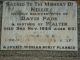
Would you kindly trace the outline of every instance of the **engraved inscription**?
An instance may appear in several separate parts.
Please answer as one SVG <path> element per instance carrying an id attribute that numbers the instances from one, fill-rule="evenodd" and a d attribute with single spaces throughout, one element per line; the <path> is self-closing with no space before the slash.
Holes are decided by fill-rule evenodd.
<path id="1" fill-rule="evenodd" d="M 74 1 L 4 1 L 3 4 L 3 10 L 2 25 L 2 29 L 1 46 L 1 50 L 60 50 L 65 51 L 63 50 L 70 51 L 76 51 L 78 50 L 77 35 L 77 3 Z"/>

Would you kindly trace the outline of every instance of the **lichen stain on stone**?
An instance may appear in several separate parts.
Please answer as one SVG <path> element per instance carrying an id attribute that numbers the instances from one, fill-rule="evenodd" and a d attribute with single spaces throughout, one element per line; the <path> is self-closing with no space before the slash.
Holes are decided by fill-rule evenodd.
<path id="1" fill-rule="evenodd" d="M 32 35 L 24 35 L 22 38 L 22 35 L 17 34 L 16 37 L 16 39 L 19 39 L 19 42 L 22 43 L 26 44 L 27 45 L 35 45 L 33 44 L 37 45 L 40 44 L 45 45 L 43 44 L 51 45 L 52 42 L 54 44 L 56 42 L 55 37 L 52 38 L 47 35 L 48 36 L 44 37 L 39 35 L 34 36 Z"/>
<path id="2" fill-rule="evenodd" d="M 9 8 L 8 9 L 8 13 L 9 12 L 14 10 L 14 5 L 13 7 L 9 5 L 9 2 L 6 2 L 6 8 L 5 9 Z"/>
<path id="3" fill-rule="evenodd" d="M 14 10 L 16 11 L 12 12 L 18 14 L 13 16 L 17 18 L 16 19 L 20 19 L 22 17 L 20 16 L 24 16 L 26 15 L 20 15 L 23 13 L 19 8 L 18 10 Z M 20 21 L 21 20 L 19 20 L 19 21 Z"/>
<path id="4" fill-rule="evenodd" d="M 21 16 L 22 11 L 18 9 L 19 10 L 15 10 L 15 11 L 11 13 L 15 13 L 18 14 L 14 16 Z"/>

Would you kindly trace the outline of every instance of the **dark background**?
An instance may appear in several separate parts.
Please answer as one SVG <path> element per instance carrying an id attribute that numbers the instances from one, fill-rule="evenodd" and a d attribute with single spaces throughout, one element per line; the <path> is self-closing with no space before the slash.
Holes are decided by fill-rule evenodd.
<path id="1" fill-rule="evenodd" d="M 80 1 L 79 0 L 75 0 L 78 3 L 78 11 L 77 12 L 78 12 L 77 20 L 78 21 L 77 24 L 78 24 L 78 51 L 52 51 L 50 50 L 50 51 L 47 50 L 47 51 L 46 50 L 44 51 L 44 50 L 0 50 L 0 60 L 80 60 Z M 2 23 L 2 7 L 3 7 L 3 4 L 2 4 L 4 0 L 3 0 L 2 1 L 0 0 L 0 34 L 1 34 L 1 26 L 3 25 L 1 23 Z M 69 0 L 64 0 L 64 1 L 69 1 Z M 1 35 L 0 35 L 0 39 L 1 39 Z M 73 2 L 74 0 L 72 0 Z M 54 1 L 54 0 L 51 0 Z M 6 0 L 7 1 L 7 0 Z M 13 1 L 13 0 L 12 0 Z M 16 0 L 15 0 L 16 1 Z M 40 1 L 40 0 L 39 0 Z M 48 0 L 47 0 L 48 1 Z M 50 1 L 50 0 L 49 0 Z"/>

